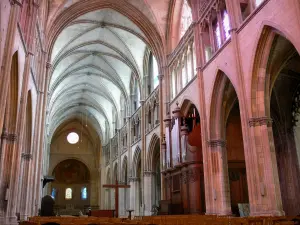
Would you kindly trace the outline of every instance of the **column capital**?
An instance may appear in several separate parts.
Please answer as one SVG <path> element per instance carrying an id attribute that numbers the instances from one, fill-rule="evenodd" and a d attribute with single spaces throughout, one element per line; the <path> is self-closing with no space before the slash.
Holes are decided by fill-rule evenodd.
<path id="1" fill-rule="evenodd" d="M 144 171 L 144 176 L 146 177 L 150 177 L 156 175 L 156 173 L 152 171 Z"/>
<path id="2" fill-rule="evenodd" d="M 22 153 L 21 156 L 21 158 L 28 161 L 32 159 L 33 157 L 31 153 Z"/>
<path id="3" fill-rule="evenodd" d="M 160 74 L 158 75 L 159 81 L 162 81 L 164 79 L 164 75 L 162 74 Z"/>
<path id="4" fill-rule="evenodd" d="M 272 124 L 273 120 L 271 118 L 267 117 L 252 117 L 254 118 L 250 118 L 249 121 L 249 125 L 250 127 L 261 126 L 265 125 L 269 127 L 273 125 Z"/>
<path id="5" fill-rule="evenodd" d="M 1 139 L 3 140 L 4 139 L 8 140 L 8 136 L 9 136 L 8 132 L 5 130 L 4 129 L 1 135 Z"/>
<path id="6" fill-rule="evenodd" d="M 140 178 L 136 177 L 129 177 L 128 180 L 130 182 L 136 182 L 140 181 Z"/>
<path id="7" fill-rule="evenodd" d="M 17 134 L 13 133 L 9 134 L 8 135 L 8 140 L 12 142 L 16 142 L 17 140 Z"/>
<path id="8" fill-rule="evenodd" d="M 49 62 L 46 63 L 46 68 L 49 69 L 53 68 L 52 67 L 52 64 Z"/>
<path id="9" fill-rule="evenodd" d="M 207 141 L 209 147 L 218 147 L 218 146 L 222 147 L 226 147 L 226 141 L 221 139 L 212 139 Z"/>

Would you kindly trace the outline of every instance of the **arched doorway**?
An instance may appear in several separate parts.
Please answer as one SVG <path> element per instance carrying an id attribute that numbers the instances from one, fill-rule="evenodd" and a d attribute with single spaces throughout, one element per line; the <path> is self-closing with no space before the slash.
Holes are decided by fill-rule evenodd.
<path id="1" fill-rule="evenodd" d="M 52 174 L 55 178 L 55 181 L 51 185 L 51 189 L 52 195 L 55 199 L 55 204 L 57 207 L 57 213 L 64 215 L 78 215 L 80 210 L 82 213 L 86 213 L 90 204 L 90 172 L 85 164 L 75 159 L 68 159 L 59 163 L 54 169 Z"/>
<path id="2" fill-rule="evenodd" d="M 219 71 L 216 78 L 211 106 L 210 123 L 211 130 L 210 131 L 211 140 L 209 142 L 210 147 L 212 150 L 211 157 L 213 181 L 215 189 L 214 190 L 214 198 L 227 203 L 219 208 L 217 203 L 214 210 L 219 214 L 233 214 L 239 216 L 240 212 L 239 207 L 246 207 L 249 202 L 247 179 L 246 166 L 241 121 L 238 97 L 234 87 L 226 75 L 221 71 Z"/>

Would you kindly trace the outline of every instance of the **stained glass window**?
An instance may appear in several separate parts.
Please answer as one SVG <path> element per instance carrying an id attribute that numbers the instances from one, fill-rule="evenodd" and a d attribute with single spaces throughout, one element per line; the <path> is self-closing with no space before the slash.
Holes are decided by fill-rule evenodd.
<path id="1" fill-rule="evenodd" d="M 87 187 L 83 187 L 81 190 L 81 198 L 84 200 L 88 199 L 87 198 Z"/>
<path id="2" fill-rule="evenodd" d="M 67 188 L 65 192 L 65 199 L 69 200 L 72 199 L 72 189 L 71 188 Z"/>
<path id="3" fill-rule="evenodd" d="M 221 36 L 220 32 L 219 23 L 217 22 L 215 26 L 215 30 L 214 31 L 215 35 L 216 47 L 219 49 L 221 46 Z"/>
<path id="4" fill-rule="evenodd" d="M 56 197 L 56 188 L 52 188 L 51 195 L 54 200 Z"/>
<path id="5" fill-rule="evenodd" d="M 229 32 L 231 28 L 230 26 L 230 22 L 228 14 L 226 10 L 224 10 L 223 13 L 223 24 L 225 36 L 226 41 L 230 36 L 230 33 Z"/>
<path id="6" fill-rule="evenodd" d="M 79 137 L 77 133 L 73 132 L 69 133 L 67 137 L 67 141 L 71 144 L 75 144 L 79 141 Z"/>
<path id="7" fill-rule="evenodd" d="M 260 5 L 264 0 L 255 0 L 255 3 L 256 7 Z"/>
<path id="8" fill-rule="evenodd" d="M 180 38 L 184 35 L 187 30 L 192 22 L 192 12 L 190 6 L 188 4 L 187 0 L 184 0 L 183 3 L 181 17 L 180 34 Z"/>
<path id="9" fill-rule="evenodd" d="M 153 88 L 155 89 L 159 84 L 159 79 L 158 74 L 159 76 L 158 70 L 158 66 L 156 58 L 152 55 L 152 71 L 153 75 L 152 73 L 153 79 Z"/>

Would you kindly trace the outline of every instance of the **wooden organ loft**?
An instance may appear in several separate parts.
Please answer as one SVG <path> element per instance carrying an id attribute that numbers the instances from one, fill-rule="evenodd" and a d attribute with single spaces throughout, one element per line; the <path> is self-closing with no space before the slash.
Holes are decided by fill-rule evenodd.
<path id="1" fill-rule="evenodd" d="M 166 125 L 166 133 L 165 140 L 163 144 L 163 168 L 162 172 L 165 183 L 165 192 L 166 200 L 161 202 L 161 212 L 169 214 L 180 214 L 205 213 L 205 201 L 204 180 L 201 138 L 200 117 L 195 105 L 191 104 L 184 114 L 178 106 L 172 113 L 172 118 L 170 114 L 164 121 Z"/>

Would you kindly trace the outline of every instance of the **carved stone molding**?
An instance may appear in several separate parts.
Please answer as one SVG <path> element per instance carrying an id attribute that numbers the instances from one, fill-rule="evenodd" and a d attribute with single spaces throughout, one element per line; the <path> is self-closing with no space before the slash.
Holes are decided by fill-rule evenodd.
<path id="1" fill-rule="evenodd" d="M 151 171 L 144 171 L 144 176 L 147 177 L 155 176 L 157 174 L 155 172 Z"/>
<path id="2" fill-rule="evenodd" d="M 10 0 L 10 4 L 12 5 L 16 5 L 14 4 L 21 6 L 22 6 L 22 4 L 20 0 Z"/>
<path id="3" fill-rule="evenodd" d="M 53 68 L 52 67 L 52 64 L 49 62 L 46 63 L 46 68 L 49 69 Z"/>
<path id="4" fill-rule="evenodd" d="M 9 136 L 8 132 L 5 130 L 4 129 L 1 135 L 1 139 L 3 140 L 5 140 L 3 139 L 8 140 L 8 136 Z"/>
<path id="5" fill-rule="evenodd" d="M 158 75 L 159 81 L 162 81 L 164 79 L 164 75 L 163 74 L 159 74 L 161 75 Z"/>
<path id="6" fill-rule="evenodd" d="M 272 126 L 272 122 L 273 122 L 271 118 L 267 117 L 258 117 L 254 118 L 250 118 L 249 121 L 249 126 L 252 127 L 267 125 L 268 127 Z"/>
<path id="7" fill-rule="evenodd" d="M 193 183 L 199 180 L 199 170 L 198 168 L 195 168 L 191 169 L 187 171 L 188 173 L 188 177 L 187 177 L 189 182 L 192 183 Z"/>
<path id="8" fill-rule="evenodd" d="M 182 171 L 181 176 L 182 181 L 185 185 L 187 183 L 188 179 L 188 171 Z"/>
<path id="9" fill-rule="evenodd" d="M 139 182 L 140 180 L 140 178 L 136 177 L 129 177 L 128 180 L 130 182 Z"/>
<path id="10" fill-rule="evenodd" d="M 210 148 L 211 147 L 226 147 L 226 141 L 221 139 L 218 139 L 214 140 L 208 140 L 207 142 Z"/>
<path id="11" fill-rule="evenodd" d="M 31 160 L 33 157 L 31 153 L 22 153 L 21 158 L 25 160 Z"/>
<path id="12" fill-rule="evenodd" d="M 17 141 L 17 134 L 8 134 L 8 140 L 12 142 L 13 142 Z"/>

